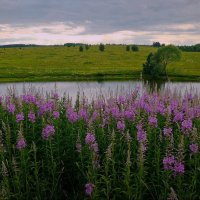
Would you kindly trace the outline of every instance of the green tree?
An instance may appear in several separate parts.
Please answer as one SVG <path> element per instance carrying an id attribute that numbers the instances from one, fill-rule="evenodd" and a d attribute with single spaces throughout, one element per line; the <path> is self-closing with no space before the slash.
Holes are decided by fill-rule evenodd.
<path id="1" fill-rule="evenodd" d="M 105 49 L 105 45 L 101 43 L 99 46 L 99 50 L 103 52 Z"/>
<path id="2" fill-rule="evenodd" d="M 161 47 L 161 46 L 160 42 L 153 42 L 153 45 L 151 46 L 156 47 Z"/>
<path id="3" fill-rule="evenodd" d="M 162 67 L 161 72 L 162 74 L 167 75 L 166 69 L 168 64 L 172 63 L 173 62 L 177 61 L 181 59 L 181 52 L 176 46 L 172 45 L 168 45 L 163 47 L 162 47 L 158 49 L 159 50 L 155 53 L 154 58 L 154 60 L 155 64 L 159 66 L 161 69 Z"/>
<path id="4" fill-rule="evenodd" d="M 190 52 L 200 52 L 200 44 L 195 44 L 197 45 L 187 46 L 179 46 L 178 48 L 183 51 Z"/>
<path id="5" fill-rule="evenodd" d="M 154 63 L 152 61 L 153 57 L 153 53 L 151 52 L 147 57 L 146 61 L 143 65 L 143 73 L 146 74 L 151 74 L 151 71 L 153 67 L 152 63 Z"/>
<path id="6" fill-rule="evenodd" d="M 163 75 L 167 76 L 167 70 L 166 72 L 167 65 L 171 63 L 172 62 L 180 60 L 181 56 L 181 51 L 176 47 L 172 45 L 167 45 L 169 46 L 164 46 L 158 49 L 158 51 L 154 54 L 150 53 L 147 58 L 146 62 L 143 65 L 143 74 L 146 74 L 157 78 L 161 75 Z"/>
<path id="7" fill-rule="evenodd" d="M 80 46 L 79 49 L 80 52 L 83 52 L 84 49 L 83 46 Z"/>
<path id="8" fill-rule="evenodd" d="M 128 44 L 126 47 L 126 51 L 130 51 L 130 46 Z"/>
<path id="9" fill-rule="evenodd" d="M 87 43 L 85 46 L 86 51 L 87 50 L 89 49 L 89 45 Z"/>
<path id="10" fill-rule="evenodd" d="M 139 47 L 136 45 L 132 45 L 131 50 L 134 51 L 139 51 Z"/>

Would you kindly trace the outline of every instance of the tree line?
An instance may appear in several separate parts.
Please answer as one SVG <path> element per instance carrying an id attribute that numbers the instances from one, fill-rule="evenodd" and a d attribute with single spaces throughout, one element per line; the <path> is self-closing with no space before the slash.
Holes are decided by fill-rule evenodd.
<path id="1" fill-rule="evenodd" d="M 0 48 L 12 48 L 17 47 L 21 48 L 26 47 L 33 47 L 50 46 L 62 46 L 64 45 L 46 45 L 28 44 L 8 44 L 6 45 L 0 45 Z M 200 52 L 200 44 L 196 44 L 194 45 L 186 45 L 176 46 L 181 50 L 187 52 Z M 79 47 L 81 52 L 82 51 L 83 51 L 85 46 L 85 48 L 87 51 L 91 45 L 92 46 L 91 44 L 77 43 L 65 43 L 64 46 L 70 47 Z M 134 45 L 119 44 L 125 46 L 126 46 L 126 51 L 139 51 L 139 47 L 140 46 L 132 44 Z M 160 42 L 153 42 L 152 45 L 147 45 L 145 46 L 150 46 L 157 47 L 157 48 L 165 46 L 164 42 L 162 45 Z M 101 50 L 99 51 L 103 51 L 105 50 L 105 46 L 110 45 L 117 45 L 115 44 L 100 44 L 99 47 Z M 104 47 L 101 46 L 104 45 Z"/>
<path id="2" fill-rule="evenodd" d="M 126 47 L 126 51 L 139 51 L 139 47 L 136 45 L 127 45 Z M 91 45 L 83 44 L 82 43 L 79 47 L 79 51 L 82 52 L 85 50 L 88 50 L 89 49 Z M 105 52 L 106 46 L 106 45 L 101 43 L 100 43 L 98 47 L 99 51 L 103 52 L 104 50 Z"/>
<path id="3" fill-rule="evenodd" d="M 181 45 L 176 47 L 183 51 L 188 52 L 200 52 L 200 44 L 197 44 L 193 45 Z M 159 47 L 157 48 L 165 46 L 165 44 L 161 44 L 160 42 L 153 42 L 152 46 L 155 47 Z"/>
<path id="4" fill-rule="evenodd" d="M 183 51 L 188 52 L 200 52 L 200 44 L 195 44 L 197 45 L 185 46 L 187 45 L 183 46 L 179 46 L 177 47 Z"/>
<path id="5" fill-rule="evenodd" d="M 9 44 L 7 45 L 0 45 L 0 48 L 10 48 L 19 47 L 17 48 L 22 47 L 38 47 L 42 45 L 30 44 Z"/>

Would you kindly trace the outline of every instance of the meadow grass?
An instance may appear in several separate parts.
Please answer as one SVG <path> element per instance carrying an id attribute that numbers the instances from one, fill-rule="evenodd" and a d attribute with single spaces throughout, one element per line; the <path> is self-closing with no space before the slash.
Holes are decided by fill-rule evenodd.
<path id="1" fill-rule="evenodd" d="M 145 61 L 148 54 L 157 50 L 156 48 L 148 46 L 140 46 L 140 51 L 136 52 L 126 51 L 126 46 L 118 45 L 107 45 L 104 53 L 98 50 L 98 46 L 92 46 L 87 51 L 79 52 L 79 47 L 67 47 L 61 46 L 53 47 L 38 47 L 16 48 L 5 48 L 7 49 L 0 48 L 0 82 L 21 81 L 53 81 L 76 80 L 88 80 L 105 79 L 109 80 L 128 79 L 139 79 L 142 70 L 142 66 Z M 200 53 L 184 52 L 182 58 L 179 62 L 172 63 L 168 68 L 168 73 L 171 79 L 192 80 L 199 80 L 200 74 Z"/>
<path id="2" fill-rule="evenodd" d="M 2 200 L 11 199 L 21 200 L 30 199 L 36 199 L 40 200 L 51 199 L 60 200 L 65 199 L 76 200 L 91 199 L 95 200 L 110 199 L 118 200 L 161 199 L 199 199 L 200 173 L 199 167 L 200 159 L 199 147 L 200 143 L 200 96 L 194 93 L 188 93 L 182 96 L 169 90 L 162 94 L 142 92 L 137 88 L 129 93 L 119 94 L 111 93 L 110 97 L 101 95 L 92 102 L 88 102 L 86 98 L 77 94 L 77 100 L 73 104 L 70 98 L 64 96 L 59 98 L 55 92 L 45 95 L 26 91 L 21 97 L 13 93 L 0 98 L 0 196 Z"/>

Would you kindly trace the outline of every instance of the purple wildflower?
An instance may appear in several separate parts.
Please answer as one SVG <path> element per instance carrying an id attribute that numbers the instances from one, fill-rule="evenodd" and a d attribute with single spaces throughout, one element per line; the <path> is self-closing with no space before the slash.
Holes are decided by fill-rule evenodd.
<path id="1" fill-rule="evenodd" d="M 192 145 L 191 143 L 189 147 L 192 154 L 196 154 L 198 151 L 198 145 L 194 143 Z"/>
<path id="2" fill-rule="evenodd" d="M 142 130 L 142 124 L 137 124 L 136 126 L 137 130 Z"/>
<path id="3" fill-rule="evenodd" d="M 76 122 L 78 120 L 78 116 L 77 112 L 73 112 L 75 111 L 71 108 L 68 108 L 67 113 L 68 120 L 72 123 Z"/>
<path id="4" fill-rule="evenodd" d="M 172 111 L 173 111 L 178 108 L 178 101 L 176 100 L 172 100 L 170 106 Z"/>
<path id="5" fill-rule="evenodd" d="M 126 100 L 125 96 L 119 96 L 118 101 L 119 104 L 123 104 L 127 101 Z"/>
<path id="6" fill-rule="evenodd" d="M 98 143 L 96 142 L 92 143 L 90 146 L 91 150 L 92 150 L 96 153 L 98 153 L 99 149 L 98 148 Z"/>
<path id="7" fill-rule="evenodd" d="M 87 196 L 91 196 L 92 193 L 95 186 L 93 186 L 95 185 L 91 183 L 87 183 L 86 185 L 85 183 L 85 193 Z"/>
<path id="8" fill-rule="evenodd" d="M 23 95 L 22 98 L 25 103 L 30 103 L 28 104 L 32 103 L 35 104 L 36 102 L 36 97 L 32 95 L 26 94 L 28 95 Z"/>
<path id="9" fill-rule="evenodd" d="M 165 127 L 163 130 L 164 136 L 169 137 L 172 135 L 172 128 L 170 127 Z"/>
<path id="10" fill-rule="evenodd" d="M 77 121 L 78 120 L 78 116 L 76 112 L 73 112 L 69 114 L 68 117 L 69 121 L 73 123 Z"/>
<path id="11" fill-rule="evenodd" d="M 45 103 L 39 105 L 39 114 L 42 115 L 43 115 L 47 112 L 51 112 L 53 110 L 54 106 L 54 105 L 53 101 L 49 101 Z"/>
<path id="12" fill-rule="evenodd" d="M 169 155 L 171 156 L 164 157 L 163 162 L 164 166 L 164 170 L 173 170 L 173 168 L 175 161 L 175 157 L 173 155 Z"/>
<path id="13" fill-rule="evenodd" d="M 125 126 L 124 122 L 120 121 L 118 121 L 117 124 L 117 128 L 122 131 L 124 131 L 125 127 Z"/>
<path id="14" fill-rule="evenodd" d="M 182 121 L 184 116 L 185 115 L 181 112 L 177 112 L 176 114 L 175 112 L 174 121 L 175 122 Z"/>
<path id="15" fill-rule="evenodd" d="M 120 112 L 118 107 L 115 107 L 111 108 L 111 111 L 113 118 L 118 119 L 120 116 Z"/>
<path id="16" fill-rule="evenodd" d="M 6 103 L 11 103 L 11 96 L 6 96 Z"/>
<path id="17" fill-rule="evenodd" d="M 137 125 L 137 130 L 138 128 L 137 133 L 137 138 L 138 142 L 142 143 L 146 141 L 147 137 L 146 136 L 146 132 L 142 129 L 142 125 Z"/>
<path id="18" fill-rule="evenodd" d="M 22 138 L 18 140 L 16 146 L 17 149 L 20 150 L 26 147 L 26 143 L 24 139 L 25 138 Z"/>
<path id="19" fill-rule="evenodd" d="M 184 131 L 188 131 L 192 129 L 192 120 L 190 119 L 186 119 L 188 120 L 185 120 L 181 123 L 182 127 L 183 132 Z"/>
<path id="20" fill-rule="evenodd" d="M 156 109 L 158 113 L 159 113 L 163 115 L 165 114 L 165 107 L 163 103 L 159 102 L 159 104 L 158 104 Z"/>
<path id="21" fill-rule="evenodd" d="M 30 122 L 34 123 L 35 121 L 35 117 L 36 119 L 35 114 L 35 113 L 31 111 L 30 111 L 28 115 L 28 118 Z"/>
<path id="22" fill-rule="evenodd" d="M 85 109 L 80 109 L 78 113 L 79 117 L 80 118 L 85 120 L 86 122 L 88 118 L 87 110 Z"/>
<path id="23" fill-rule="evenodd" d="M 105 104 L 103 100 L 101 99 L 97 100 L 97 101 L 95 105 L 95 108 L 98 109 L 103 109 L 103 108 Z"/>
<path id="24" fill-rule="evenodd" d="M 96 153 L 98 153 L 99 149 L 98 148 L 98 143 L 96 141 L 95 135 L 91 133 L 87 133 L 85 140 L 85 143 L 89 145 L 90 150 L 91 150 Z"/>
<path id="25" fill-rule="evenodd" d="M 153 112 L 153 106 L 148 103 L 145 103 L 144 106 L 144 110 L 145 108 L 146 112 L 151 113 Z"/>
<path id="26" fill-rule="evenodd" d="M 150 116 L 149 119 L 149 124 L 153 127 L 157 127 L 157 118 L 156 117 Z"/>
<path id="27" fill-rule="evenodd" d="M 134 112 L 130 110 L 126 110 L 124 114 L 125 118 L 129 119 L 129 120 L 133 119 L 133 121 L 135 117 L 135 113 Z"/>
<path id="28" fill-rule="evenodd" d="M 175 176 L 178 174 L 183 174 L 185 171 L 185 167 L 183 163 L 178 161 L 177 160 L 173 155 L 172 155 L 165 157 L 163 160 L 164 170 L 169 170 L 173 171 Z"/>
<path id="29" fill-rule="evenodd" d="M 186 97 L 188 101 L 194 100 L 192 99 L 194 98 L 192 94 L 191 93 L 186 95 L 188 96 Z"/>
<path id="30" fill-rule="evenodd" d="M 55 133 L 55 129 L 53 125 L 51 125 L 47 124 L 45 128 L 43 129 L 42 134 L 43 138 L 46 139 L 47 139 Z"/>
<path id="31" fill-rule="evenodd" d="M 7 108 L 8 112 L 12 113 L 13 115 L 15 111 L 15 105 L 11 103 L 10 102 L 7 106 Z"/>
<path id="32" fill-rule="evenodd" d="M 60 99 L 59 98 L 58 92 L 57 94 L 56 92 L 52 94 L 52 98 L 58 100 L 56 99 Z"/>
<path id="33" fill-rule="evenodd" d="M 94 121 L 99 117 L 99 113 L 96 111 L 94 111 L 91 117 L 91 121 L 93 122 Z"/>
<path id="34" fill-rule="evenodd" d="M 88 144 L 93 144 L 95 141 L 95 135 L 91 133 L 87 133 L 85 140 L 85 143 Z"/>
<path id="35" fill-rule="evenodd" d="M 176 161 L 174 165 L 174 175 L 181 174 L 183 174 L 185 172 L 185 168 L 183 163 L 179 162 Z"/>
<path id="36" fill-rule="evenodd" d="M 53 117 L 54 119 L 58 119 L 60 117 L 60 113 L 57 111 L 53 111 Z"/>
<path id="37" fill-rule="evenodd" d="M 16 122 L 18 123 L 24 120 L 24 116 L 23 113 L 20 113 L 16 115 Z"/>
<path id="38" fill-rule="evenodd" d="M 141 149 L 143 153 L 146 152 L 147 148 L 147 144 L 145 143 L 140 143 L 141 147 Z"/>

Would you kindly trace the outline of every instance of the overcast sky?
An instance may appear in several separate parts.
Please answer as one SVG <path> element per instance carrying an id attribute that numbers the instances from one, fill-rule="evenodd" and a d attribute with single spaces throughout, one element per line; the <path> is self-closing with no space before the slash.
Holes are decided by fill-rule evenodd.
<path id="1" fill-rule="evenodd" d="M 185 44 L 193 44 L 200 43 L 200 0 L 0 0 L 0 44 L 20 43 L 49 44 L 63 44 L 67 42 L 100 43 L 123 43 L 150 44 L 154 41 L 158 41 L 162 43 Z"/>

